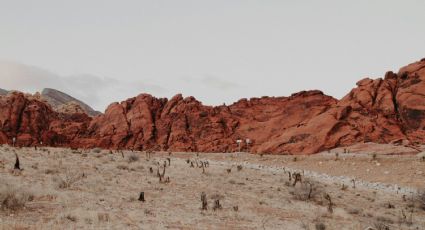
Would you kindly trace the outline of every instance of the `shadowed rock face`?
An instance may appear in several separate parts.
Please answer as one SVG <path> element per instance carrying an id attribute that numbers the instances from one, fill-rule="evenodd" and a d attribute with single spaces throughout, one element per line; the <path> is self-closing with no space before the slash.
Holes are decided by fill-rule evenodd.
<path id="1" fill-rule="evenodd" d="M 180 94 L 170 99 L 156 98 L 144 93 L 122 102 L 111 104 L 103 114 L 92 118 L 80 113 L 64 114 L 52 110 L 46 104 L 18 93 L 14 93 L 0 97 L 0 143 L 10 142 L 12 136 L 18 136 L 19 143 L 31 145 L 40 141 L 53 145 L 77 147 L 96 147 L 122 149 L 216 152 L 225 152 L 238 150 L 236 139 L 250 139 L 249 148 L 244 143 L 242 149 L 257 153 L 292 154 L 310 154 L 337 147 L 366 142 L 389 143 L 398 142 L 425 143 L 425 77 L 425 60 L 401 68 L 398 73 L 388 72 L 383 79 L 364 79 L 359 81 L 354 89 L 339 101 L 318 91 L 304 91 L 288 97 L 270 97 L 243 99 L 229 106 L 206 106 L 192 97 L 183 98 Z"/>
<path id="2" fill-rule="evenodd" d="M 53 89 L 47 88 L 42 90 L 41 97 L 42 99 L 47 101 L 53 108 L 54 109 L 60 111 L 58 112 L 74 111 L 79 109 L 76 106 L 76 105 L 80 107 L 84 112 L 90 116 L 95 116 L 101 114 L 100 112 L 94 110 L 89 106 L 83 102 L 68 95 L 60 91 Z"/>

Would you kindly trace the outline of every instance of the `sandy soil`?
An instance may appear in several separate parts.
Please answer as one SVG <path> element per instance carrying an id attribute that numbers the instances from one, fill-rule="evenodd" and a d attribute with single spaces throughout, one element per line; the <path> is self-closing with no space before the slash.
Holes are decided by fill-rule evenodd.
<path id="1" fill-rule="evenodd" d="M 344 184 L 337 178 L 331 183 L 321 176 L 327 175 L 355 177 L 359 180 L 387 183 L 418 189 L 422 187 L 425 162 L 419 161 L 416 156 L 388 156 L 380 155 L 374 160 L 371 155 L 339 154 L 337 161 L 333 152 L 310 156 L 277 156 L 262 156 L 239 153 L 219 154 L 171 153 L 154 153 L 148 158 L 145 153 L 124 151 L 123 154 L 104 150 L 85 151 L 55 148 L 44 148 L 36 150 L 30 148 L 16 149 L 5 146 L 0 148 L 0 211 L 0 229 L 319 229 L 322 224 L 327 229 L 365 229 L 369 227 L 384 229 L 425 229 L 425 212 L 415 194 L 394 193 L 383 188 L 355 187 L 351 184 Z M 25 205 L 15 210 L 4 203 L 5 194 L 15 194 Z M 289 181 L 288 172 L 300 172 L 303 182 L 293 186 L 294 178 Z M 162 173 L 164 161 L 168 162 L 169 157 L 171 164 L 166 166 L 164 181 L 169 177 L 169 182 L 160 182 L 156 170 Z M 208 210 L 201 210 L 201 192 L 207 194 Z M 14 170 L 15 153 L 19 154 L 22 171 Z M 321 172 L 320 176 L 311 177 L 302 170 Z M 140 192 L 144 192 L 146 201 L 138 201 Z M 199 163 L 207 161 L 210 165 L 203 170 Z M 214 209 L 215 200 L 220 202 L 221 208 Z M 329 211 L 329 201 L 331 197 L 332 212 Z M 310 188 L 313 188 L 309 199 Z"/>

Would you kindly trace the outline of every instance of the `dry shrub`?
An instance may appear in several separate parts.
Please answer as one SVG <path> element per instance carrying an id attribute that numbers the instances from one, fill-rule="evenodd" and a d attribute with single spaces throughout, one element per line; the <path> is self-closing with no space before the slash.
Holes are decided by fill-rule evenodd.
<path id="1" fill-rule="evenodd" d="M 315 229 L 318 230 L 325 230 L 326 229 L 326 225 L 325 224 L 320 222 L 321 223 L 316 223 L 315 225 Z"/>
<path id="2" fill-rule="evenodd" d="M 46 169 L 45 172 L 45 174 L 58 174 L 59 172 L 59 170 L 57 169 Z"/>
<path id="3" fill-rule="evenodd" d="M 56 187 L 62 189 L 67 189 L 72 187 L 75 183 L 79 181 L 84 177 L 84 172 L 83 174 L 75 173 L 77 172 L 72 173 L 68 171 L 67 171 L 64 176 L 57 175 L 57 176 L 53 178 L 53 182 L 57 183 L 56 184 Z"/>
<path id="4" fill-rule="evenodd" d="M 390 229 L 388 225 L 385 223 L 378 221 L 377 221 L 373 224 L 374 228 L 374 229 L 379 230 L 388 230 Z"/>
<path id="5" fill-rule="evenodd" d="M 73 222 L 77 222 L 78 220 L 78 219 L 75 215 L 69 214 L 68 214 L 63 217 L 63 218 L 69 221 Z"/>
<path id="6" fill-rule="evenodd" d="M 421 190 L 423 191 L 419 191 L 416 196 L 415 199 L 417 203 L 417 205 L 420 209 L 425 210 L 425 190 Z"/>
<path id="7" fill-rule="evenodd" d="M 102 150 L 99 148 L 95 148 L 91 150 L 93 151 L 91 152 L 97 153 L 101 153 Z"/>
<path id="8" fill-rule="evenodd" d="M 347 214 L 348 213 L 352 215 L 357 215 L 361 213 L 361 210 L 357 208 L 350 208 L 347 210 Z"/>
<path id="9" fill-rule="evenodd" d="M 110 221 L 110 217 L 108 213 L 98 213 L 98 221 L 101 222 L 108 222 Z"/>
<path id="10" fill-rule="evenodd" d="M 0 209 L 5 210 L 9 210 L 16 211 L 21 209 L 25 207 L 25 206 L 28 201 L 32 201 L 34 199 L 34 195 L 30 192 L 27 190 L 23 188 L 18 188 L 14 186 L 5 184 L 2 184 L 0 188 Z"/>
<path id="11" fill-rule="evenodd" d="M 129 170 L 128 166 L 124 165 L 119 165 L 118 164 L 117 169 L 124 170 Z"/>
<path id="12" fill-rule="evenodd" d="M 290 193 L 294 196 L 295 199 L 303 201 L 311 200 L 315 200 L 323 191 L 322 192 L 322 187 L 317 182 L 310 180 L 305 180 L 297 186 L 293 187 L 293 189 Z"/>
<path id="13" fill-rule="evenodd" d="M 131 163 L 139 161 L 139 159 L 140 159 L 138 155 L 134 154 L 131 154 L 128 159 L 128 162 Z"/>

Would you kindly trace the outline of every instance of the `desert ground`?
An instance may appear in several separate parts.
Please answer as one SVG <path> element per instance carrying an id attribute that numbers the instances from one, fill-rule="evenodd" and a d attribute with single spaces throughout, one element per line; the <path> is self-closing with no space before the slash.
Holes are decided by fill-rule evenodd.
<path id="1" fill-rule="evenodd" d="M 85 150 L 75 150 L 60 148 L 15 148 L 4 145 L 0 149 L 0 229 L 313 229 L 425 229 L 425 204 L 424 185 L 425 161 L 409 148 L 390 146 L 356 146 L 336 149 L 311 156 L 273 155 L 263 155 L 243 153 L 186 153 L 114 151 L 97 149 Z M 16 162 L 15 153 L 19 156 L 20 170 L 13 168 Z M 201 194 L 205 194 L 206 204 L 202 209 Z M 144 201 L 139 200 L 141 191 L 144 193 Z"/>

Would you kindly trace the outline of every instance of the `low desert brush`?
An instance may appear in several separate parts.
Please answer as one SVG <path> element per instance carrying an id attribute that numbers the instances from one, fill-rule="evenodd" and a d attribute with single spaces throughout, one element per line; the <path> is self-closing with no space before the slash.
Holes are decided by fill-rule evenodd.
<path id="1" fill-rule="evenodd" d="M 17 211 L 25 207 L 25 206 L 28 201 L 32 201 L 34 199 L 34 195 L 30 192 L 27 190 L 23 188 L 18 188 L 14 186 L 5 184 L 2 184 L 0 188 L 0 209 L 5 210 Z"/>

